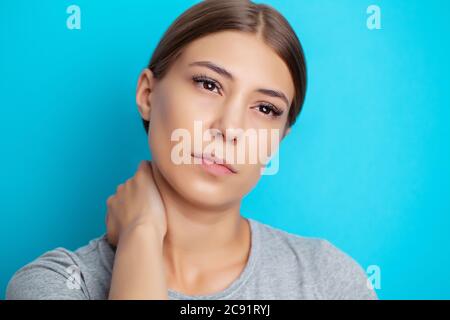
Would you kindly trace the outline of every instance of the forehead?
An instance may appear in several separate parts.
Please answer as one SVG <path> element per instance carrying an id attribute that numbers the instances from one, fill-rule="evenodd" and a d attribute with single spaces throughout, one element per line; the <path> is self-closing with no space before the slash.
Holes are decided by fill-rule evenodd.
<path id="1" fill-rule="evenodd" d="M 210 61 L 228 70 L 239 84 L 254 87 L 263 87 L 283 91 L 292 103 L 294 92 L 294 87 L 292 78 L 289 70 L 286 64 L 275 52 L 275 51 L 254 34 L 247 33 L 236 31 L 225 31 L 212 34 L 195 40 L 186 46 L 176 64 L 182 68 L 187 68 L 190 63 L 197 61 Z"/>

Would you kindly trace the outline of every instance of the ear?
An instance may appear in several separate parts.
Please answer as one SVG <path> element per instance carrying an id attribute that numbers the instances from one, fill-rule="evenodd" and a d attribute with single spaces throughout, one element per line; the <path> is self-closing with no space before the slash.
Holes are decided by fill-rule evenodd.
<path id="1" fill-rule="evenodd" d="M 138 110 L 141 116 L 145 120 L 150 121 L 150 112 L 151 108 L 150 99 L 150 95 L 151 95 L 155 80 L 152 72 L 149 68 L 145 68 L 140 74 L 137 86 L 136 95 L 136 103 L 138 107 Z"/>

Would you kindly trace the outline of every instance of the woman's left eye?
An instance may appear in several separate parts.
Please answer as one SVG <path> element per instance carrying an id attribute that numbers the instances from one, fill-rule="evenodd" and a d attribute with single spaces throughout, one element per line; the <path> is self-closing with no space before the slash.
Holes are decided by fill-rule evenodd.
<path id="1" fill-rule="evenodd" d="M 273 114 L 271 115 L 274 117 L 282 116 L 280 115 L 284 112 L 281 110 L 280 110 L 276 107 L 270 104 L 259 104 L 261 105 L 257 106 L 258 110 L 263 113 L 267 115 Z"/>

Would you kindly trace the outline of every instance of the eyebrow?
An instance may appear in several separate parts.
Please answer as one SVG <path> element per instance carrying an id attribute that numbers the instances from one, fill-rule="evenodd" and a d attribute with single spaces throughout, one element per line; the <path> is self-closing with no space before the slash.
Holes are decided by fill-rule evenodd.
<path id="1" fill-rule="evenodd" d="M 215 72 L 231 80 L 234 80 L 234 76 L 228 71 L 224 68 L 217 65 L 209 61 L 197 61 L 189 64 L 189 66 L 199 66 L 206 67 Z M 289 102 L 286 96 L 283 92 L 274 90 L 272 89 L 260 88 L 256 90 L 256 91 L 265 95 L 282 99 L 286 104 L 288 106 L 289 106 Z"/>

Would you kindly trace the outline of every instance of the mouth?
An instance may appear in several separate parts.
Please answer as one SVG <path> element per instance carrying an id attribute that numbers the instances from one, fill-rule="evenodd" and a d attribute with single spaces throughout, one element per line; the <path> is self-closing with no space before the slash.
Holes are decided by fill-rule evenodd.
<path id="1" fill-rule="evenodd" d="M 201 164 L 204 169 L 214 175 L 220 176 L 225 175 L 235 174 L 238 172 L 237 171 L 232 165 L 228 164 L 222 159 L 205 154 L 196 154 L 192 153 L 191 156 L 202 160 Z"/>

